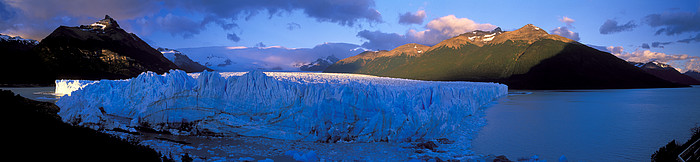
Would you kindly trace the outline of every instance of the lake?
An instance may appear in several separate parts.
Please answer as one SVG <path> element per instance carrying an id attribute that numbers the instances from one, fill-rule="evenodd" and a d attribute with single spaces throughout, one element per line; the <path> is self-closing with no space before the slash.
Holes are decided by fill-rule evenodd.
<path id="1" fill-rule="evenodd" d="M 472 150 L 479 154 L 486 154 L 505 155 L 512 160 L 522 157 L 537 155 L 542 159 L 550 161 L 557 161 L 560 156 L 564 155 L 571 161 L 649 161 L 651 155 L 660 147 L 675 139 L 680 142 L 684 142 L 690 138 L 691 134 L 690 129 L 700 123 L 700 87 L 696 86 L 691 88 L 636 89 L 598 90 L 546 91 L 526 91 L 531 94 L 513 94 L 498 100 L 485 110 L 487 123 L 473 140 Z"/>
<path id="2" fill-rule="evenodd" d="M 548 161 L 557 161 L 560 156 L 564 155 L 571 161 L 649 161 L 651 154 L 673 139 L 684 143 L 690 136 L 690 129 L 700 122 L 700 87 L 696 86 L 691 88 L 638 89 L 604 90 L 537 91 L 511 91 L 511 95 L 499 99 L 485 109 L 485 116 L 487 123 L 473 140 L 472 149 L 476 154 L 506 155 L 511 160 L 536 155 Z M 55 102 L 56 98 L 52 93 L 55 87 L 10 88 L 3 87 L 30 99 Z M 196 140 L 185 140 L 196 144 L 197 148 L 219 147 L 213 141 L 231 141 L 229 140 L 208 140 L 210 142 L 196 142 Z M 402 148 L 394 146 L 383 146 L 383 148 Z M 278 146 L 284 142 L 276 142 Z M 396 151 L 396 154 L 406 152 Z M 276 143 L 268 141 L 264 143 Z"/>
<path id="3" fill-rule="evenodd" d="M 50 102 L 56 103 L 55 102 L 61 97 L 56 94 L 54 94 L 55 88 L 56 87 L 0 87 L 0 89 L 6 90 L 10 90 L 16 94 L 18 94 L 23 97 L 39 101 Z"/>

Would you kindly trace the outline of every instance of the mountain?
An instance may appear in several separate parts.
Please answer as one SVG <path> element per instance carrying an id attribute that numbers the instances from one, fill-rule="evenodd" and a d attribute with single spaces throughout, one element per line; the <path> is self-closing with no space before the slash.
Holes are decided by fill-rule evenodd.
<path id="1" fill-rule="evenodd" d="M 340 60 L 336 57 L 332 55 L 325 58 L 320 58 L 315 61 L 305 65 L 303 65 L 299 67 L 301 71 L 322 71 L 324 70 L 331 65 Z"/>
<path id="2" fill-rule="evenodd" d="M 670 65 L 655 61 L 645 63 L 633 62 L 629 63 L 640 68 L 648 73 L 668 81 L 675 83 L 690 85 L 700 85 L 700 81 L 697 80 L 687 75 L 684 75 Z"/>
<path id="3" fill-rule="evenodd" d="M 53 75 L 49 72 L 48 68 L 42 64 L 40 59 L 32 50 L 38 43 L 36 40 L 24 39 L 18 36 L 14 37 L 0 34 L 0 71 L 2 71 L 2 77 L 0 77 L 0 84 L 49 84 L 53 83 Z"/>
<path id="4" fill-rule="evenodd" d="M 104 19 L 89 25 L 82 25 L 78 27 L 73 27 L 61 26 L 56 29 L 39 43 L 34 49 L 45 65 L 55 73 L 57 78 L 62 79 L 87 79 L 91 80 L 100 79 L 121 79 L 134 77 L 143 72 L 148 71 L 163 73 L 169 70 L 178 68 L 175 64 L 167 59 L 159 52 L 150 46 L 133 33 L 128 33 L 119 27 L 116 21 L 108 16 Z"/>
<path id="5" fill-rule="evenodd" d="M 329 65 L 334 63 L 333 57 L 337 59 L 342 59 L 359 54 L 366 50 L 355 44 L 339 43 L 323 43 L 311 48 L 288 48 L 279 46 L 259 47 L 227 47 L 223 46 L 211 47 L 187 48 L 176 49 L 193 60 L 217 71 L 239 71 L 262 70 L 291 71 L 321 71 L 327 67 L 326 62 Z"/>
<path id="6" fill-rule="evenodd" d="M 19 44 L 17 47 L 32 47 L 38 44 L 38 41 L 31 39 L 25 39 L 18 36 L 13 37 L 11 36 L 0 34 L 0 42 L 5 42 L 7 43 L 11 42 Z"/>
<path id="7" fill-rule="evenodd" d="M 684 73 L 683 74 L 692 78 L 696 80 L 700 81 L 700 72 L 698 71 L 692 70 L 688 70 L 690 71 L 687 71 Z"/>
<path id="8" fill-rule="evenodd" d="M 431 47 L 415 44 L 404 45 L 390 51 L 365 52 L 356 56 L 341 60 L 327 68 L 324 72 L 357 73 L 393 77 L 426 80 L 498 82 L 503 83 L 514 89 L 579 89 L 624 88 L 672 87 L 684 86 L 666 81 L 649 74 L 608 53 L 597 50 L 567 38 L 556 35 L 549 34 L 544 30 L 529 23 L 518 30 L 505 32 L 498 28 L 492 31 L 476 31 L 465 33 L 443 41 Z"/>
<path id="9" fill-rule="evenodd" d="M 157 48 L 157 50 L 163 54 L 166 58 L 174 63 L 180 68 L 189 73 L 196 72 L 201 72 L 205 70 L 209 71 L 213 71 L 213 70 L 209 68 L 191 60 L 188 56 L 176 50 L 165 48 Z"/>

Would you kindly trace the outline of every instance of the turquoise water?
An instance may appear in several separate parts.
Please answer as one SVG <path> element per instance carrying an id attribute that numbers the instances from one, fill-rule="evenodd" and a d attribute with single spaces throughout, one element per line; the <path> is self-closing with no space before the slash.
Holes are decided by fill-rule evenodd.
<path id="1" fill-rule="evenodd" d="M 498 100 L 486 110 L 487 125 L 480 131 L 473 141 L 472 148 L 477 154 L 486 154 L 505 155 L 512 160 L 522 157 L 537 155 L 541 158 L 550 161 L 557 161 L 560 156 L 564 155 L 571 161 L 649 161 L 651 155 L 660 147 L 675 139 L 681 142 L 688 140 L 691 134 L 690 129 L 700 123 L 700 87 L 696 86 L 691 88 L 599 90 L 549 91 L 528 91 L 532 94 L 513 94 Z"/>

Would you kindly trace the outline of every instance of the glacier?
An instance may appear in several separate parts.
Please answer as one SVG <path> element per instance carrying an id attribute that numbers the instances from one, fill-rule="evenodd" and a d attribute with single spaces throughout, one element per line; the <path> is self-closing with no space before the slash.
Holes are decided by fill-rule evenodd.
<path id="1" fill-rule="evenodd" d="M 74 91 L 81 89 L 86 86 L 100 81 L 82 80 L 56 80 L 55 83 L 55 89 L 54 93 L 61 96 L 64 95 L 69 95 Z"/>
<path id="2" fill-rule="evenodd" d="M 71 94 L 61 97 L 56 103 L 60 108 L 59 114 L 65 122 L 97 129 L 119 129 L 133 131 L 137 128 L 147 128 L 179 135 L 236 135 L 291 140 L 330 142 L 406 142 L 444 138 L 460 138 L 466 130 L 477 129 L 481 124 L 469 123 L 465 118 L 471 116 L 495 99 L 507 95 L 508 86 L 496 83 L 423 81 L 352 74 L 285 72 L 206 72 L 189 74 L 179 70 L 172 70 L 162 75 L 151 72 L 143 73 L 135 78 L 123 80 L 82 81 L 58 80 L 56 86 L 64 86 L 62 93 Z"/>

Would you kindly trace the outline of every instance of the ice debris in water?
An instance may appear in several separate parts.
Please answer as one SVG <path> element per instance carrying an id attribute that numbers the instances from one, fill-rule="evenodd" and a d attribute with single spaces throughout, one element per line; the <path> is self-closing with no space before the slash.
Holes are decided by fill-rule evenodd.
<path id="1" fill-rule="evenodd" d="M 507 85 L 493 83 L 422 81 L 349 74 L 271 72 L 252 71 L 247 73 L 231 73 L 205 72 L 192 76 L 180 70 L 173 70 L 163 75 L 149 72 L 127 80 L 102 80 L 77 89 L 69 96 L 61 97 L 56 104 L 61 108 L 59 114 L 66 122 L 98 129 L 110 129 L 119 128 L 132 131 L 134 127 L 143 127 L 183 135 L 215 134 L 263 137 L 281 139 L 328 142 L 372 142 L 376 141 L 407 142 L 423 139 L 429 140 L 434 139 L 466 136 L 462 130 L 473 130 L 481 124 L 470 123 L 465 119 L 496 98 L 507 95 Z M 57 81 L 57 85 L 70 82 L 71 81 Z"/>

